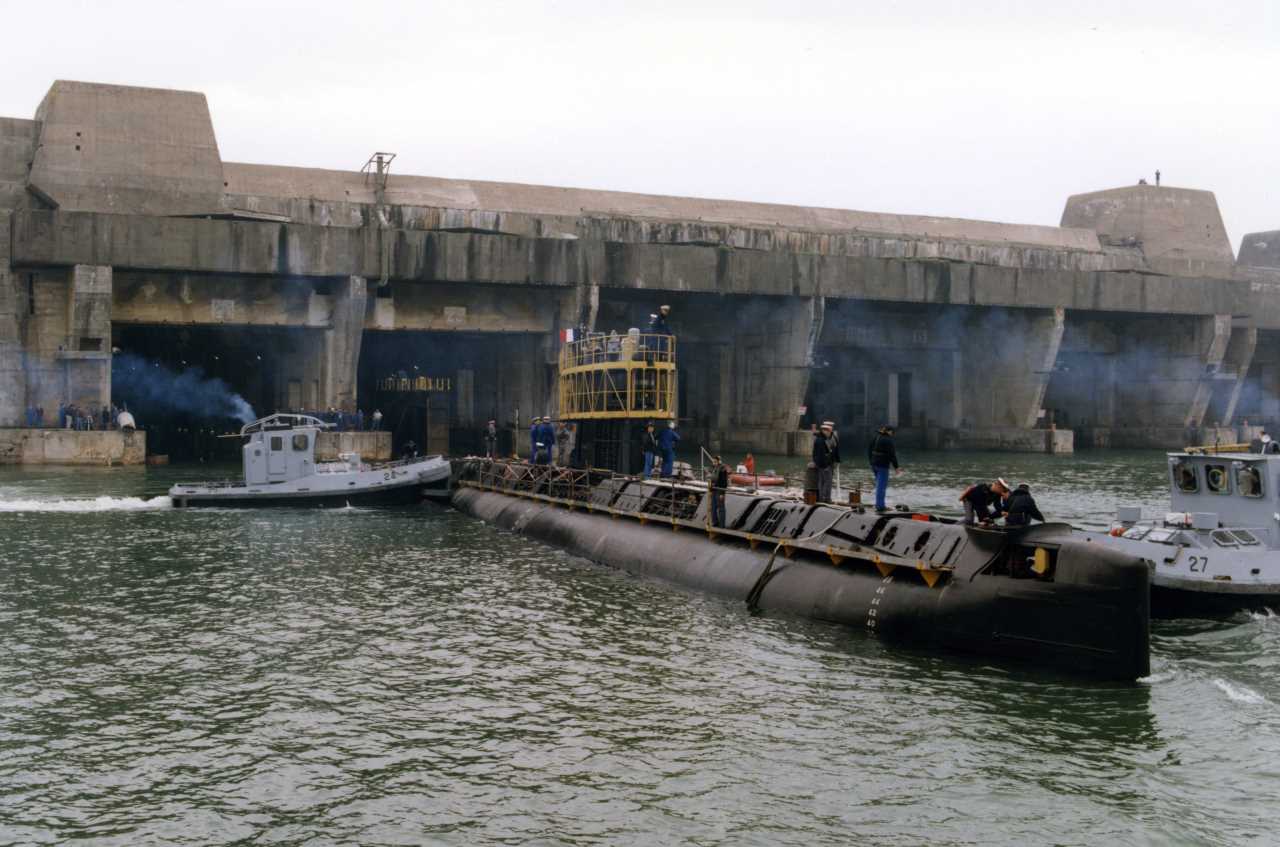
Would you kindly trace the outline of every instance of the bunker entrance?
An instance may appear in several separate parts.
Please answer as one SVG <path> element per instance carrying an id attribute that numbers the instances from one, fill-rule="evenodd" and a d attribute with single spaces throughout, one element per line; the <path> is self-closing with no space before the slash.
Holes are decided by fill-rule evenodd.
<path id="1" fill-rule="evenodd" d="M 527 431 L 530 415 L 549 414 L 554 376 L 554 344 L 548 353 L 545 335 L 414 331 L 365 332 L 361 351 L 358 380 L 358 406 L 368 420 L 375 410 L 382 413 L 382 428 L 393 433 L 393 449 L 398 456 L 411 447 L 422 453 L 478 454 L 483 452 L 483 431 L 488 420 L 496 420 L 499 433 L 499 452 L 510 455 L 517 432 L 526 431 L 521 453 L 527 452 Z"/>
<path id="2" fill-rule="evenodd" d="M 239 461 L 239 442 L 235 439 L 221 439 L 217 436 L 237 431 L 241 424 L 280 408 L 288 391 L 282 363 L 303 350 L 306 330 L 266 327 L 179 326 L 117 324 L 113 327 L 112 403 L 129 410 L 147 434 L 150 453 L 168 455 L 172 461 Z"/>

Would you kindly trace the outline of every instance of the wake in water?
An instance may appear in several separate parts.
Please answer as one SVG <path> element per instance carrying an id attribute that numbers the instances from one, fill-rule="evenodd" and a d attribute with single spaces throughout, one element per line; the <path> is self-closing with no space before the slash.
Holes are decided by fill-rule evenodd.
<path id="1" fill-rule="evenodd" d="M 102 496 L 90 499 L 0 499 L 0 513 L 31 512 L 85 513 L 123 511 L 152 511 L 172 508 L 172 499 L 167 496 L 151 498 Z"/>
<path id="2" fill-rule="evenodd" d="M 1211 680 L 1212 684 L 1223 692 L 1230 700 L 1253 705 L 1265 703 L 1266 699 L 1260 694 L 1244 686 L 1231 683 L 1221 678 Z"/>

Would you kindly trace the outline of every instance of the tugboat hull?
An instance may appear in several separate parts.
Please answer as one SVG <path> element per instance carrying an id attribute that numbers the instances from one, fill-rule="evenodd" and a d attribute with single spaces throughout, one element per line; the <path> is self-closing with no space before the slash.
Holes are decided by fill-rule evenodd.
<path id="1" fill-rule="evenodd" d="M 415 482 L 378 489 L 343 492 L 305 492 L 283 493 L 272 492 L 252 493 L 245 491 L 228 491 L 224 493 L 186 494 L 171 492 L 174 505 L 179 508 L 212 507 L 246 507 L 341 508 L 349 506 L 371 506 L 404 505 L 418 502 L 428 496 L 420 483 Z M 447 496 L 447 489 L 440 489 L 435 496 Z"/>
<path id="2" fill-rule="evenodd" d="M 1064 545 L 1055 550 L 1055 579 L 1051 582 L 993 576 L 962 563 L 934 584 L 910 567 L 880 567 L 889 556 L 875 558 L 876 566 L 837 561 L 841 557 L 780 554 L 776 538 L 748 544 L 721 534 L 714 539 L 692 527 L 623 519 L 611 508 L 590 513 L 543 500 L 463 485 L 453 494 L 453 504 L 467 514 L 559 547 L 590 560 L 638 575 L 736 599 L 753 598 L 755 607 L 853 627 L 897 643 L 1032 662 L 1039 666 L 1101 679 L 1132 680 L 1149 674 L 1148 610 L 1149 586 L 1147 567 L 1139 560 L 1086 545 Z M 906 537 L 921 539 L 956 534 L 985 562 L 1000 559 L 1005 533 L 988 533 L 951 524 L 921 523 L 903 515 L 896 519 Z M 788 508 L 828 510 L 840 522 L 840 514 L 873 523 L 881 533 L 885 522 L 848 512 L 787 502 Z M 729 512 L 742 511 L 743 503 L 731 503 Z"/>

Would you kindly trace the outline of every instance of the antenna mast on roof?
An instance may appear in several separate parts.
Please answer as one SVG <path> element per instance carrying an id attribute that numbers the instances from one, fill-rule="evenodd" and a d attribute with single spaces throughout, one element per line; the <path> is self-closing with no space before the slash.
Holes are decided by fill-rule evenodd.
<path id="1" fill-rule="evenodd" d="M 361 169 L 365 179 L 366 186 L 372 186 L 374 191 L 375 209 L 379 230 L 379 240 L 380 274 L 379 287 L 385 286 L 389 278 L 392 240 L 385 233 L 390 227 L 390 216 L 385 206 L 385 193 L 391 164 L 397 153 L 380 151 L 374 153 Z"/>

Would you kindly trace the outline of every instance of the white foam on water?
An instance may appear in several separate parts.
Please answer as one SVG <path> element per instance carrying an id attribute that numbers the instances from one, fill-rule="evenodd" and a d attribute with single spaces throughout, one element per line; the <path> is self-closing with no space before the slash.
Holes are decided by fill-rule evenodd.
<path id="1" fill-rule="evenodd" d="M 1254 705 L 1266 702 L 1265 697 L 1246 687 L 1234 684 L 1220 678 L 1212 679 L 1212 684 L 1226 694 L 1228 698 L 1234 701 Z"/>
<path id="2" fill-rule="evenodd" d="M 172 508 L 172 501 L 170 497 L 164 496 L 152 498 L 99 496 L 91 499 L 0 499 L 0 513 L 32 512 L 83 513 L 121 511 L 152 511 Z"/>

